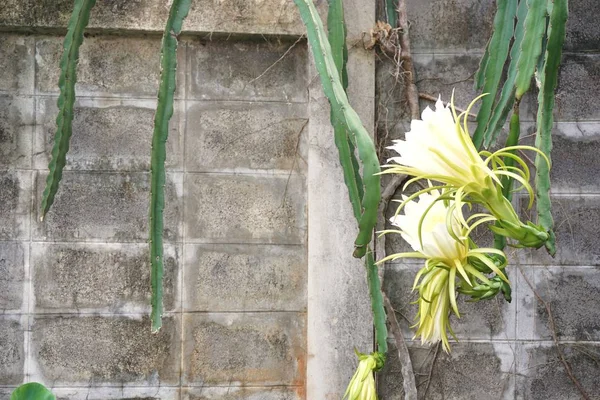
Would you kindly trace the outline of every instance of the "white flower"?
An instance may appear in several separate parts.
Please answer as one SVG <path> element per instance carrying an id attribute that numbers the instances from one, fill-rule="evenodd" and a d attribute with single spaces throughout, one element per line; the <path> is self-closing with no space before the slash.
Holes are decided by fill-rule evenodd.
<path id="1" fill-rule="evenodd" d="M 402 166 L 405 173 L 416 176 L 420 176 L 460 187 L 473 183 L 484 184 L 483 180 L 488 176 L 494 176 L 492 172 L 484 163 L 474 146 L 468 134 L 454 118 L 450 107 L 445 107 L 440 99 L 437 100 L 434 111 L 427 107 L 422 113 L 422 120 L 411 120 L 411 130 L 405 134 L 405 140 L 395 140 L 394 145 L 389 147 L 401 155 L 389 159 Z"/>
<path id="2" fill-rule="evenodd" d="M 390 158 L 395 164 L 386 165 L 385 173 L 398 173 L 414 176 L 409 182 L 426 179 L 439 182 L 443 185 L 437 187 L 454 194 L 459 198 L 482 205 L 490 211 L 498 226 L 490 227 L 495 233 L 515 239 L 520 246 L 540 248 L 550 236 L 542 226 L 521 222 L 510 202 L 504 195 L 501 179 L 513 179 L 526 189 L 530 196 L 529 208 L 533 205 L 533 189 L 529 183 L 530 173 L 526 163 L 513 152 L 519 149 L 535 151 L 544 157 L 549 166 L 550 160 L 536 148 L 521 145 L 504 148 L 493 153 L 482 152 L 486 157 L 485 161 L 477 151 L 468 133 L 466 112 L 458 117 L 452 104 L 446 108 L 439 98 L 434 111 L 427 107 L 423 112 L 421 120 L 411 120 L 411 130 L 406 133 L 405 140 L 395 140 L 393 146 L 389 147 L 399 153 L 399 157 Z M 510 165 L 505 164 L 504 160 L 511 160 Z"/>
<path id="3" fill-rule="evenodd" d="M 436 201 L 441 194 L 436 189 L 422 194 L 418 197 L 418 202 L 412 200 L 407 202 L 404 207 L 404 215 L 398 215 L 390 219 L 391 223 L 400 228 L 402 237 L 408 242 L 415 251 L 420 253 L 426 258 L 431 258 L 449 261 L 451 263 L 455 260 L 464 260 L 468 251 L 465 241 L 457 241 L 457 237 L 464 236 L 464 231 L 458 221 L 458 210 L 454 210 L 451 223 L 454 236 L 450 234 L 447 224 L 448 209 L 442 201 Z"/>

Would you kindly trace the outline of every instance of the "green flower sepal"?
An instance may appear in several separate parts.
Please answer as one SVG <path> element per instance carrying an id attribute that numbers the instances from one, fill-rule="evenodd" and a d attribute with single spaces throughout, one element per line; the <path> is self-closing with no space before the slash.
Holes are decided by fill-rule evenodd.
<path id="1" fill-rule="evenodd" d="M 490 299 L 496 296 L 501 291 L 506 301 L 510 303 L 512 300 L 512 293 L 510 285 L 498 276 L 489 279 L 489 282 L 485 282 L 471 287 L 467 285 L 458 285 L 457 291 L 462 294 L 467 295 L 471 297 L 470 302 L 477 302 L 477 301 Z M 505 275 L 507 275 L 505 271 Z"/>
<path id="2" fill-rule="evenodd" d="M 355 348 L 355 352 L 359 360 L 359 365 L 348 386 L 342 400 L 377 400 L 377 397 L 375 385 L 374 372 L 383 368 L 385 361 L 385 355 L 378 352 L 374 352 L 370 354 L 365 354 L 358 352 Z"/>
<path id="3" fill-rule="evenodd" d="M 537 249 L 545 245 L 550 235 L 539 225 L 533 224 L 530 220 L 525 224 L 521 223 L 517 225 L 509 221 L 503 220 L 497 220 L 498 226 L 488 226 L 494 233 L 517 240 L 517 244 L 513 247 L 522 247 L 535 248 Z"/>

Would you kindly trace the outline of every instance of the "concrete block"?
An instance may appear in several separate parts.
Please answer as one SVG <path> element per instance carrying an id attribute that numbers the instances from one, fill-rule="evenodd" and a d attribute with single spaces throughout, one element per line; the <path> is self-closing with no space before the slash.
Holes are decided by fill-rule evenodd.
<path id="1" fill-rule="evenodd" d="M 24 378 L 25 347 L 24 336 L 24 332 L 27 328 L 21 322 L 19 316 L 2 316 L 0 319 L 0 382 L 4 385 L 17 385 L 21 384 Z"/>
<path id="2" fill-rule="evenodd" d="M 101 29 L 144 30 L 162 31 L 169 12 L 169 4 L 159 0 L 142 0 L 126 1 L 119 0 L 107 2 L 103 1 L 97 2 L 91 13 L 88 29 L 97 30 Z M 73 7 L 72 3 L 67 0 L 36 0 L 30 10 L 35 19 L 32 25 L 39 27 L 63 28 L 67 26 Z"/>
<path id="3" fill-rule="evenodd" d="M 230 1 L 210 0 L 200 0 L 193 3 L 184 27 L 185 30 L 210 32 L 215 33 L 242 33 L 255 34 L 298 35 L 305 34 L 305 29 L 301 21 L 297 8 L 292 1 L 284 0 L 234 0 Z M 316 1 L 317 6 L 322 16 L 326 15 L 326 2 Z"/>
<path id="4" fill-rule="evenodd" d="M 116 36 L 98 36 L 86 38 L 81 46 L 76 88 L 77 96 L 103 96 L 156 98 L 160 71 L 160 37 L 132 37 L 124 38 Z M 62 54 L 62 37 L 41 37 L 36 42 L 36 89 L 41 92 L 53 94 L 58 93 L 59 61 Z M 182 97 L 182 87 L 185 77 L 185 46 L 180 46 L 178 53 L 178 86 L 180 91 L 175 94 L 177 98 Z"/>
<path id="5" fill-rule="evenodd" d="M 283 244 L 301 244 L 305 242 L 306 226 L 306 204 L 304 180 L 296 175 L 288 176 L 284 175 L 266 176 L 211 174 L 188 174 L 185 180 L 185 227 L 187 240 L 214 243 L 260 243 Z"/>
<path id="6" fill-rule="evenodd" d="M 53 388 L 52 391 L 57 396 L 57 400 L 179 400 L 179 388 L 172 388 L 156 386 L 142 388 L 130 388 L 126 387 L 112 388 L 105 387 L 95 388 L 86 387 L 70 388 Z"/>
<path id="7" fill-rule="evenodd" d="M 0 312 L 15 311 L 25 311 L 26 300 L 24 303 L 24 295 L 26 276 L 26 268 L 28 268 L 29 254 L 29 248 L 26 243 L 18 242 L 0 242 L 0 287 L 3 289 L 0 292 Z"/>
<path id="8" fill-rule="evenodd" d="M 534 265 L 574 265 L 595 266 L 600 264 L 600 253 L 598 243 L 597 228 L 600 223 L 600 197 L 589 195 L 555 195 L 551 196 L 552 204 L 552 211 L 555 223 L 556 242 L 557 252 L 554 258 L 550 257 L 544 249 L 522 250 L 516 253 L 523 264 Z M 535 210 L 526 210 L 528 199 L 520 197 L 519 202 L 520 212 L 523 220 L 535 220 Z"/>
<path id="9" fill-rule="evenodd" d="M 564 46 L 565 50 L 572 51 L 597 51 L 600 47 L 600 29 L 596 22 L 595 13 L 591 11 L 597 7 L 597 3 L 593 0 L 573 0 L 569 2 L 569 16 L 567 24 L 566 40 Z"/>
<path id="10" fill-rule="evenodd" d="M 454 90 L 454 100 L 457 107 L 466 109 L 475 98 L 482 93 L 474 90 L 473 77 L 479 66 L 481 54 L 461 53 L 457 54 L 419 54 L 414 56 L 418 90 L 438 98 L 439 94 L 444 102 L 449 102 Z M 522 121 L 534 121 L 537 109 L 536 96 L 528 93 L 522 98 L 520 116 Z M 432 110 L 435 106 L 434 102 L 421 99 L 421 109 L 428 105 Z M 481 101 L 477 101 L 471 110 L 472 114 L 477 114 Z M 469 129 L 472 136 L 475 126 L 473 124 L 473 130 Z"/>
<path id="11" fill-rule="evenodd" d="M 458 339 L 458 345 L 463 340 L 509 340 L 515 338 L 515 328 L 516 320 L 515 301 L 507 303 L 501 295 L 489 300 L 477 302 L 469 302 L 470 297 L 463 295 L 458 295 L 458 307 L 461 317 L 457 318 L 453 313 L 450 318 L 451 326 Z M 417 300 L 419 295 L 417 291 L 412 292 L 412 287 L 416 274 L 421 266 L 394 264 L 387 264 L 385 272 L 384 287 L 396 312 L 406 338 L 411 339 L 416 332 L 416 328 L 408 328 L 415 323 L 415 319 L 418 309 L 418 304 L 411 304 Z M 514 290 L 516 283 L 517 271 L 509 267 L 508 272 Z M 457 344 L 449 335 L 452 347 Z"/>
<path id="12" fill-rule="evenodd" d="M 146 242 L 148 237 L 150 185 L 150 175 L 145 173 L 65 172 L 54 204 L 44 220 L 40 223 L 39 207 L 47 173 L 37 173 L 37 186 L 35 225 L 33 235 L 34 239 L 40 241 L 52 241 L 56 240 L 69 241 L 137 241 Z M 165 190 L 164 236 L 166 241 L 177 241 L 180 236 L 180 229 L 182 178 L 181 174 L 168 174 Z"/>
<path id="13" fill-rule="evenodd" d="M 596 120 L 600 119 L 600 111 L 594 105 L 600 91 L 600 55 L 596 54 L 570 54 L 568 53 L 563 55 L 556 98 L 555 114 L 558 120 L 564 121 Z"/>
<path id="14" fill-rule="evenodd" d="M 0 4 L 0 26 L 18 26 L 23 24 L 27 26 L 34 24 L 34 15 L 30 11 L 36 1 L 32 0 L 18 1 L 20 0 L 7 0 Z"/>
<path id="15" fill-rule="evenodd" d="M 220 385 L 235 386 L 288 385 L 303 385 L 305 377 L 306 354 L 305 343 L 305 315 L 298 313 L 286 313 L 232 314 L 184 314 L 184 339 L 183 354 L 186 354 L 183 367 L 183 383 L 192 386 Z"/>
<path id="16" fill-rule="evenodd" d="M 88 387 L 124 385 L 133 386 L 153 385 L 168 386 L 178 385 L 180 372 L 180 321 L 178 317 L 169 316 L 163 317 L 163 326 L 158 334 L 151 334 L 149 317 L 140 318 L 109 316 L 81 316 L 40 316 L 34 318 L 31 335 L 32 366 L 36 366 L 32 374 L 32 380 L 51 382 L 56 386 L 84 386 Z"/>
<path id="17" fill-rule="evenodd" d="M 582 341 L 600 341 L 600 298 L 600 279 L 597 267 L 530 267 L 524 266 L 523 268 L 535 290 L 551 308 L 554 319 L 556 333 L 561 340 Z M 548 314 L 543 304 L 537 300 L 533 292 L 523 278 L 519 277 L 523 283 L 519 282 L 518 315 L 519 337 L 532 340 L 552 340 Z"/>
<path id="18" fill-rule="evenodd" d="M 183 306 L 185 311 L 209 311 L 213 312 L 226 311 L 306 311 L 306 296 L 307 270 L 306 249 L 302 246 L 284 246 L 231 245 L 185 245 L 184 297 Z"/>
<path id="19" fill-rule="evenodd" d="M 267 388 L 257 388 L 213 387 L 203 388 L 184 389 L 182 392 L 182 400 L 300 400 L 305 398 L 302 387 L 288 388 L 279 387 Z"/>
<path id="20" fill-rule="evenodd" d="M 30 169 L 32 154 L 31 156 L 32 140 L 34 99 L 28 98 L 2 96 L 0 99 L 0 167 L 5 168 L 17 168 Z"/>
<path id="21" fill-rule="evenodd" d="M 415 52 L 422 52 L 438 50 L 454 51 L 477 50 L 483 50 L 492 32 L 493 21 L 496 9 L 494 1 L 490 0 L 458 0 L 449 2 L 444 0 L 408 0 L 406 6 L 410 23 L 410 29 L 411 45 Z"/>
<path id="22" fill-rule="evenodd" d="M 150 265 L 149 246 L 145 244 L 53 244 L 33 243 L 32 249 L 33 286 L 36 312 L 86 312 L 129 313 L 150 312 Z M 176 294 L 178 285 L 179 259 L 179 250 L 173 246 L 166 246 L 165 250 L 164 296 L 163 300 L 165 311 L 175 311 L 179 304 Z"/>
<path id="23" fill-rule="evenodd" d="M 447 354 L 441 348 L 438 350 L 413 344 L 409 344 L 409 350 L 420 393 L 424 393 L 427 385 L 428 389 L 424 398 L 428 400 L 455 399 L 468 400 L 491 399 L 499 399 L 510 400 L 514 399 L 514 375 L 515 353 L 511 344 L 503 343 L 462 343 L 453 346 L 451 353 Z M 380 374 L 380 400 L 404 400 L 401 367 L 395 347 L 391 346 L 385 367 Z"/>
<path id="24" fill-rule="evenodd" d="M 208 41 L 196 39 L 188 41 L 189 73 L 187 92 L 189 99 L 269 101 L 296 102 L 306 102 L 308 77 L 307 50 L 305 43 L 262 41 L 224 41 L 220 40 Z"/>
<path id="25" fill-rule="evenodd" d="M 244 0 L 230 1 L 202 0 L 193 4 L 184 26 L 184 31 L 193 32 L 287 35 L 302 35 L 305 31 L 294 3 L 286 0 Z M 104 30 L 163 31 L 169 9 L 169 3 L 161 0 L 119 0 L 117 1 L 101 1 L 96 4 L 90 17 L 89 29 L 93 31 Z M 0 26 L 15 27 L 63 28 L 67 25 L 73 6 L 69 0 L 29 0 L 20 2 L 9 0 L 7 4 L 0 5 Z M 325 14 L 327 2 L 316 2 L 323 16 Z"/>
<path id="26" fill-rule="evenodd" d="M 9 170 L 7 171 L 0 171 L 0 239 L 16 240 L 21 239 L 28 239 L 30 234 L 30 228 L 29 213 L 31 206 L 31 192 L 32 188 L 31 175 L 31 171 L 19 171 Z"/>
<path id="27" fill-rule="evenodd" d="M 33 94 L 34 86 L 34 59 L 33 52 L 34 42 L 33 38 L 15 34 L 3 33 L 0 37 L 0 93 L 23 94 Z M 4 16 L 8 13 L 12 13 L 13 1 L 9 0 L 8 3 L 4 2 L 0 7 L 0 16 Z M 2 18 L 0 17 L 0 25 L 2 25 Z"/>
<path id="28" fill-rule="evenodd" d="M 552 193 L 600 193 L 600 188 L 596 178 L 600 173 L 600 165 L 595 161 L 600 150 L 600 124 L 596 122 L 584 122 L 568 123 L 556 123 L 552 135 L 553 147 L 552 154 L 553 162 L 551 171 Z"/>
<path id="29" fill-rule="evenodd" d="M 186 160 L 186 170 L 203 172 L 208 171 L 225 171 L 240 172 L 258 170 L 306 170 L 306 133 L 304 132 L 308 119 L 305 105 L 273 103 L 245 102 L 190 102 L 187 109 Z"/>
<path id="30" fill-rule="evenodd" d="M 153 122 L 156 104 L 156 100 L 120 100 L 79 98 L 76 102 L 74 111 L 73 132 L 67 157 L 66 169 L 77 170 L 126 170 L 149 171 L 153 130 Z M 57 99 L 52 96 L 38 99 L 36 113 L 37 117 L 34 147 L 34 167 L 38 169 L 46 169 L 49 162 L 56 132 Z M 170 170 L 181 170 L 184 120 L 182 116 L 182 102 L 176 100 L 174 113 L 170 123 L 166 165 Z"/>
<path id="31" fill-rule="evenodd" d="M 518 352 L 517 371 L 517 390 L 515 399 L 522 400 L 544 400 L 548 399 L 565 400 L 577 400 L 582 398 L 581 394 L 566 373 L 553 344 L 522 343 L 517 345 Z M 571 367 L 573 374 L 593 400 L 600 391 L 600 382 L 597 378 L 600 373 L 600 366 L 597 360 L 600 355 L 600 346 L 596 344 L 588 344 L 579 343 L 575 344 L 561 344 L 565 359 Z"/>

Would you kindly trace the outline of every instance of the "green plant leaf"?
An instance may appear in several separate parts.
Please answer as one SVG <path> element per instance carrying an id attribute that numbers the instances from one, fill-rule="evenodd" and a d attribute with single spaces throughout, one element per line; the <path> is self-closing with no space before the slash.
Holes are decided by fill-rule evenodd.
<path id="1" fill-rule="evenodd" d="M 56 119 L 57 129 L 55 135 L 48 175 L 45 188 L 42 196 L 41 209 L 41 220 L 43 220 L 53 203 L 58 190 L 66 160 L 72 134 L 73 107 L 75 100 L 75 86 L 77 79 L 77 68 L 79 56 L 79 50 L 84 38 L 84 31 L 88 23 L 91 10 L 97 0 L 75 0 L 73 11 L 69 20 L 63 46 L 63 52 L 60 62 L 59 88 L 60 92 L 58 100 L 58 114 Z"/>
<path id="2" fill-rule="evenodd" d="M 511 61 L 508 70 L 506 80 L 499 98 L 495 105 L 489 122 L 484 134 L 484 147 L 488 148 L 496 139 L 503 126 L 514 103 L 515 86 L 515 82 L 517 74 L 517 65 L 522 54 L 521 45 L 525 32 L 525 20 L 528 12 L 526 0 L 521 0 L 517 10 L 517 21 L 514 34 L 514 41 L 510 51 L 510 57 Z"/>
<path id="3" fill-rule="evenodd" d="M 321 21 L 312 0 L 295 0 L 304 23 L 307 28 L 308 39 L 311 47 L 324 92 L 330 103 L 335 120 L 342 123 L 356 145 L 363 168 L 362 176 L 364 187 L 364 194 L 362 202 L 363 211 L 359 223 L 359 233 L 355 242 L 355 257 L 361 258 L 366 254 L 377 220 L 380 197 L 380 167 L 373 141 L 364 127 L 358 115 L 350 105 L 334 60 L 331 46 L 327 38 Z"/>
<path id="4" fill-rule="evenodd" d="M 483 92 L 489 94 L 482 99 L 480 109 L 477 115 L 477 127 L 473 135 L 473 142 L 476 148 L 480 149 L 483 143 L 485 129 L 488 123 L 499 85 L 502 75 L 503 68 L 508 56 L 510 42 L 514 32 L 514 21 L 517 9 L 517 2 L 514 0 L 498 0 L 497 5 L 497 10 L 494 21 L 494 31 L 488 47 L 488 58 L 485 64 Z M 476 77 L 476 85 L 478 82 L 481 77 Z"/>
<path id="5" fill-rule="evenodd" d="M 525 23 L 525 34 L 520 47 L 520 52 L 517 69 L 517 74 L 515 82 L 516 88 L 516 97 L 518 101 L 529 89 L 534 71 L 542 50 L 542 38 L 546 30 L 547 0 L 527 0 L 528 11 Z"/>
<path id="6" fill-rule="evenodd" d="M 386 12 L 387 21 L 391 26 L 392 28 L 396 28 L 398 25 L 397 3 L 397 0 L 385 0 Z"/>
<path id="7" fill-rule="evenodd" d="M 549 3 L 551 8 L 547 44 L 543 66 L 543 70 L 538 72 L 540 83 L 538 98 L 537 130 L 535 143 L 537 148 L 545 154 L 547 158 L 551 160 L 553 117 L 553 110 L 555 102 L 555 91 L 558 79 L 558 75 L 566 29 L 566 24 L 568 16 L 568 0 L 555 0 Z M 538 223 L 549 232 L 550 237 L 546 244 L 546 248 L 551 255 L 555 255 L 555 235 L 553 231 L 554 223 L 551 211 L 550 188 L 550 167 L 541 155 L 536 155 L 535 161 L 536 173 L 535 179 Z"/>
<path id="8" fill-rule="evenodd" d="M 55 395 L 43 385 L 35 382 L 30 382 L 32 383 L 27 383 L 20 386 L 15 389 L 10 396 L 10 400 L 56 400 Z"/>
<path id="9" fill-rule="evenodd" d="M 362 213 L 362 207 L 361 202 L 364 193 L 362 179 L 360 176 L 358 163 L 354 151 L 354 147 L 350 140 L 345 126 L 341 120 L 337 119 L 333 109 L 331 111 L 330 120 L 334 130 L 334 138 L 343 172 L 345 183 L 348 189 L 349 196 L 355 217 L 359 220 Z M 346 30 L 342 0 L 330 0 L 328 11 L 328 39 L 331 46 L 333 59 L 338 72 L 342 80 L 342 85 L 345 91 L 348 85 L 347 71 L 346 67 L 348 55 L 346 41 Z"/>
<path id="10" fill-rule="evenodd" d="M 152 331 L 157 332 L 162 325 L 163 299 L 163 234 L 164 188 L 166 180 L 165 166 L 166 154 L 166 144 L 168 136 L 169 122 L 173 112 L 174 93 L 176 86 L 177 49 L 178 37 L 182 28 L 183 22 L 189 11 L 191 0 L 173 0 L 166 25 L 162 40 L 161 55 L 161 72 L 157 107 L 154 120 L 154 129 L 152 141 L 151 162 L 150 240 L 151 266 L 151 283 L 152 291 L 151 302 L 152 308 L 151 315 Z"/>
<path id="11" fill-rule="evenodd" d="M 332 108 L 331 115 L 331 123 L 334 128 L 335 142 L 338 151 L 346 185 L 348 189 L 350 200 L 356 220 L 360 221 L 362 210 L 362 201 L 364 190 L 358 163 L 354 151 L 355 149 L 349 137 L 345 126 L 341 120 L 337 119 Z M 347 71 L 346 67 L 348 55 L 346 41 L 346 27 L 344 17 L 344 12 L 342 0 L 329 0 L 328 19 L 328 39 L 331 46 L 333 59 L 338 72 L 342 80 L 342 85 L 345 91 L 348 85 Z M 380 353 L 387 353 L 387 334 L 386 318 L 377 266 L 376 267 L 372 252 L 368 248 L 365 260 L 365 264 L 377 341 Z"/>

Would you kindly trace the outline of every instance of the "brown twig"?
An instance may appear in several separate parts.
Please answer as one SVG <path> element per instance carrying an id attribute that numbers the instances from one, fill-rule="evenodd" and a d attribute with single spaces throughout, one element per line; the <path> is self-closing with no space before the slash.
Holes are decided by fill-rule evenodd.
<path id="1" fill-rule="evenodd" d="M 418 400 L 417 396 L 416 381 L 409 352 L 405 340 L 398 322 L 395 315 L 395 312 L 387 295 L 383 291 L 383 297 L 388 319 L 390 326 L 391 332 L 395 339 L 398 354 L 401 364 L 401 371 L 403 378 L 403 387 L 406 400 Z"/>
<path id="2" fill-rule="evenodd" d="M 438 98 L 432 95 L 425 93 L 420 92 L 419 95 L 420 98 L 435 102 L 439 99 Z M 455 106 L 456 111 L 459 113 L 466 113 L 466 110 Z M 478 116 L 477 115 L 470 112 L 466 114 L 470 117 L 476 118 Z M 447 102 L 443 102 L 446 107 L 449 103 Z"/>
<path id="3" fill-rule="evenodd" d="M 519 267 L 520 272 L 523 277 L 537 299 L 544 307 L 548 315 L 548 322 L 552 337 L 560 360 L 564 367 L 565 371 L 580 393 L 583 399 L 590 400 L 589 396 L 575 376 L 569 364 L 565 358 L 561 348 L 557 333 L 553 314 L 550 306 L 540 295 L 535 289 L 532 284 L 523 271 L 521 267 Z"/>
<path id="4" fill-rule="evenodd" d="M 441 343 L 440 341 L 436 346 L 435 352 L 432 361 L 429 371 L 426 385 L 425 389 L 423 393 L 423 399 L 427 399 L 427 395 L 430 385 L 432 376 L 435 364 L 439 351 Z"/>
<path id="5" fill-rule="evenodd" d="M 415 83 L 415 72 L 411 54 L 411 48 L 409 34 L 409 26 L 405 0 L 399 0 L 397 9 L 398 13 L 399 41 L 400 57 L 405 73 L 406 93 L 412 119 L 418 119 L 420 115 L 419 100 L 418 90 Z"/>

